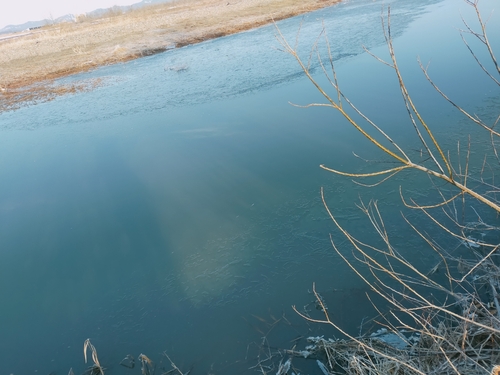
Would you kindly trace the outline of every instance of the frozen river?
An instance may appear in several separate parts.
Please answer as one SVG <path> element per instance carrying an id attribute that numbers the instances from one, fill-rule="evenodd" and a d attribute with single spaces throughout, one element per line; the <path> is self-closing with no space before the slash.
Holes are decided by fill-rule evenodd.
<path id="1" fill-rule="evenodd" d="M 77 375 L 85 370 L 81 345 L 90 337 L 108 374 L 140 373 L 118 365 L 126 355 L 147 354 L 161 368 L 169 363 L 159 364 L 164 350 L 185 372 L 193 365 L 192 374 L 253 374 L 263 335 L 273 348 L 291 348 L 299 336 L 334 333 L 306 323 L 292 311 L 291 305 L 314 307 L 310 287 L 315 281 L 337 321 L 351 331 L 357 330 L 362 319 L 372 313 L 364 294 L 366 287 L 331 249 L 329 234 L 335 231 L 318 194 L 323 186 L 330 204 L 342 221 L 364 241 L 374 236 L 354 203 L 376 197 L 386 216 L 388 228 L 398 228 L 393 240 L 406 249 L 408 258 L 421 265 L 433 260 L 420 252 L 421 244 L 408 227 L 401 228 L 399 184 L 426 200 L 426 182 L 409 173 L 371 190 L 319 169 L 320 163 L 347 171 L 361 171 L 367 165 L 351 153 L 377 160 L 380 156 L 331 109 L 292 107 L 289 102 L 304 104 L 321 99 L 290 56 L 280 51 L 273 25 L 98 70 L 66 80 L 100 78 L 103 84 L 93 91 L 65 97 L 0 115 L 0 360 L 4 374 L 66 374 L 71 366 Z M 467 102 L 468 107 L 481 112 L 498 106 L 498 90 L 480 71 L 459 38 L 460 12 L 472 17 L 464 2 L 449 0 L 352 1 L 278 23 L 279 29 L 293 42 L 300 27 L 298 47 L 304 57 L 324 26 L 329 37 L 340 83 L 349 97 L 409 148 L 416 141 L 408 135 L 404 108 L 393 72 L 363 52 L 363 45 L 380 55 L 386 54 L 380 20 L 382 5 L 392 3 L 392 25 L 396 51 L 410 90 L 445 144 L 449 133 L 463 131 L 460 115 L 439 99 L 419 70 L 416 59 L 432 60 L 431 72 L 444 90 Z M 499 46 L 499 17 L 491 19 L 492 46 Z M 315 61 L 315 76 L 326 84 Z M 485 9 L 495 1 L 484 1 Z M 337 236 L 341 248 L 345 240 Z"/>

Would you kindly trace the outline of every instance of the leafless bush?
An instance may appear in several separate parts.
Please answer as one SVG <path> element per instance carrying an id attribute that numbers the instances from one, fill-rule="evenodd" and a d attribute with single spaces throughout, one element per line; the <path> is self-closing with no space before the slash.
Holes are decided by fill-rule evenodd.
<path id="1" fill-rule="evenodd" d="M 353 104 L 339 86 L 328 39 L 322 32 L 328 56 L 321 56 L 317 41 L 314 45 L 307 61 L 301 60 L 295 46 L 291 46 L 277 28 L 277 37 L 284 50 L 295 58 L 308 78 L 325 99 L 325 103 L 313 103 L 303 107 L 327 106 L 339 112 L 345 120 L 394 163 L 394 167 L 363 174 L 322 166 L 324 170 L 359 181 L 368 178 L 380 178 L 373 186 L 381 184 L 402 171 L 415 170 L 427 175 L 436 189 L 438 202 L 431 205 L 423 205 L 399 192 L 404 206 L 423 213 L 431 225 L 435 225 L 447 235 L 459 240 L 469 249 L 468 257 L 457 257 L 448 249 L 438 245 L 436 241 L 404 216 L 404 220 L 441 260 L 431 270 L 423 271 L 409 261 L 393 244 L 376 201 L 358 205 L 381 239 L 382 247 L 362 242 L 337 219 L 322 190 L 321 195 L 324 206 L 335 226 L 352 247 L 352 258 L 337 246 L 337 241 L 331 236 L 333 249 L 376 295 L 384 300 L 389 309 L 383 311 L 374 304 L 380 314 L 377 320 L 380 330 L 356 337 L 347 332 L 330 317 L 322 298 L 314 287 L 314 293 L 323 313 L 323 317 L 315 317 L 294 308 L 307 321 L 332 326 L 347 338 L 340 340 L 309 337 L 310 345 L 303 350 L 294 349 L 285 352 L 289 355 L 317 359 L 320 371 L 326 375 L 336 373 L 361 374 L 500 374 L 500 315 L 500 306 L 498 296 L 500 288 L 499 244 L 485 241 L 471 234 L 486 230 L 498 233 L 499 228 L 483 221 L 479 210 L 475 210 L 476 220 L 470 224 L 459 220 L 459 207 L 472 200 L 479 202 L 479 206 L 500 214 L 499 187 L 484 177 L 484 168 L 476 174 L 470 168 L 471 141 L 461 153 L 458 142 L 459 158 L 455 162 L 439 141 L 412 99 L 398 65 L 391 35 L 391 13 L 389 7 L 386 16 L 382 16 L 382 24 L 390 58 L 386 61 L 366 50 L 371 55 L 391 69 L 396 76 L 410 125 L 420 150 L 418 157 L 395 141 L 389 134 Z M 500 69 L 487 34 L 486 24 L 478 7 L 479 0 L 465 0 L 477 17 L 480 31 L 476 31 L 464 20 L 465 29 L 459 31 L 466 46 L 482 70 L 499 86 Z M 495 128 L 500 119 L 500 112 L 491 124 L 471 113 L 444 93 L 431 78 L 425 66 L 419 61 L 420 66 L 426 78 L 438 93 L 474 124 L 488 132 L 491 139 L 491 154 L 499 161 L 496 145 L 500 134 Z M 312 74 L 311 61 L 315 55 L 333 90 L 332 94 L 318 83 Z M 489 70 L 468 42 L 467 37 L 476 38 L 486 49 L 494 70 Z M 431 275 L 439 268 L 444 270 L 444 281 L 437 281 Z M 446 181 L 447 190 L 438 181 Z"/>

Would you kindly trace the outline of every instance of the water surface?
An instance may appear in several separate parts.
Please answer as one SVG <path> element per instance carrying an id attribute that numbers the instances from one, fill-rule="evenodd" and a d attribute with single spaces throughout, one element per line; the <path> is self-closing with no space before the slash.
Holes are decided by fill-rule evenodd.
<path id="1" fill-rule="evenodd" d="M 108 373 L 129 372 L 118 364 L 125 355 L 144 353 L 158 363 L 164 350 L 186 371 L 194 364 L 193 373 L 253 373 L 258 345 L 274 321 L 286 316 L 267 337 L 272 346 L 289 348 L 296 336 L 334 332 L 306 324 L 294 314 L 290 305 L 307 306 L 313 299 L 309 291 L 315 281 L 341 324 L 354 331 L 369 312 L 363 285 L 332 250 L 328 234 L 335 231 L 320 200 L 319 189 L 323 186 L 334 212 L 365 241 L 374 236 L 354 204 L 360 199 L 379 198 L 389 227 L 398 227 L 393 239 L 419 264 L 433 263 L 409 228 L 401 228 L 399 185 L 422 200 L 430 199 L 427 180 L 407 173 L 376 189 L 365 189 L 317 168 L 322 163 L 347 171 L 371 168 L 351 153 L 377 160 L 382 157 L 334 113 L 324 108 L 303 109 L 291 106 L 288 101 L 304 104 L 321 99 L 291 57 L 279 51 L 274 26 L 269 26 L 100 70 L 66 80 L 102 77 L 104 85 L 92 92 L 70 96 L 0 115 L 0 300 L 0 357 L 6 373 L 20 374 L 83 371 L 82 344 L 90 336 Z M 392 1 L 392 24 L 396 50 L 409 87 L 446 145 L 451 131 L 459 134 L 465 126 L 458 113 L 442 103 L 419 72 L 416 57 L 432 61 L 432 72 L 443 89 L 456 95 L 471 109 L 484 110 L 498 102 L 498 91 L 475 66 L 454 27 L 460 25 L 459 9 L 468 9 L 453 1 L 400 1 Z M 363 52 L 362 44 L 385 57 L 380 21 L 381 1 L 352 1 L 277 23 L 283 34 L 293 41 L 300 25 L 299 48 L 303 57 L 325 24 L 344 91 L 406 146 L 416 144 L 404 129 L 406 118 L 392 71 Z M 317 62 L 314 76 L 325 83 Z M 335 237 L 340 247 L 348 248 L 340 236 Z M 500 25 L 491 20 L 492 31 Z"/>

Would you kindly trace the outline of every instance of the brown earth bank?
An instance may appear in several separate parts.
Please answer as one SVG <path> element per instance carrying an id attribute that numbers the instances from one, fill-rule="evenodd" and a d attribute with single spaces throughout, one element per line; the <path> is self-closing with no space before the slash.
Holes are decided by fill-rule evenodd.
<path id="1" fill-rule="evenodd" d="M 338 3 L 341 0 L 179 0 L 122 13 L 111 10 L 101 18 L 90 18 L 83 15 L 76 17 L 76 22 L 50 25 L 34 30 L 0 37 L 0 112 L 16 109 L 23 105 L 49 100 L 59 95 L 90 89 L 100 84 L 99 80 L 78 82 L 66 85 L 54 84 L 55 79 L 94 69 L 100 66 L 122 62 L 162 52 L 170 48 L 175 48 L 251 29 L 278 20 L 294 16 Z"/>

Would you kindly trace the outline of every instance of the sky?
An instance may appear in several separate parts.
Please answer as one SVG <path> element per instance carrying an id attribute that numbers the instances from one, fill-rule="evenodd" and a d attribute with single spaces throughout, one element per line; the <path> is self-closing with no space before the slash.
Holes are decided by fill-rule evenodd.
<path id="1" fill-rule="evenodd" d="M 3 1 L 4 5 L 0 5 L 0 29 L 8 25 L 15 25 L 24 23 L 30 21 L 35 21 L 45 19 L 56 18 L 69 13 L 76 14 L 80 14 L 100 8 L 108 8 L 114 5 L 130 5 L 141 0 L 12 0 L 10 1 Z"/>

